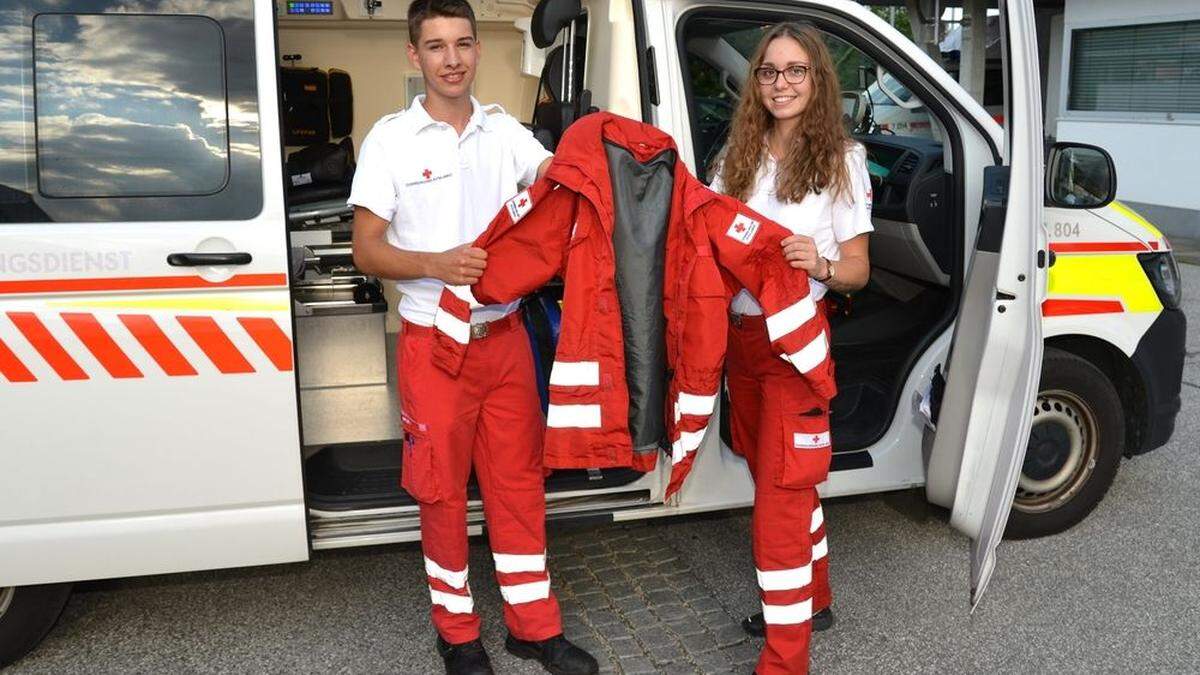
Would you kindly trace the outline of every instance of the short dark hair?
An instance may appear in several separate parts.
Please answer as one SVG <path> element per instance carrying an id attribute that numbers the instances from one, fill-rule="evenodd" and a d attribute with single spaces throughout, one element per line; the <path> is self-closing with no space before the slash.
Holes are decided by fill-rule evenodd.
<path id="1" fill-rule="evenodd" d="M 407 9 L 407 19 L 410 43 L 417 46 L 419 40 L 421 25 L 427 18 L 442 17 L 467 19 L 470 24 L 473 37 L 477 37 L 476 18 L 471 5 L 465 0 L 413 0 Z"/>

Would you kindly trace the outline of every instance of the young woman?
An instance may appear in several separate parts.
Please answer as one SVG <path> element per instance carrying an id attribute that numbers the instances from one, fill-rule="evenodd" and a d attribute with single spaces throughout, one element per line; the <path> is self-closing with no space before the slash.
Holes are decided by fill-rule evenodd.
<path id="1" fill-rule="evenodd" d="M 850 139 L 842 123 L 840 86 L 821 33 L 811 26 L 783 22 L 767 30 L 750 61 L 751 68 L 711 187 L 733 196 L 796 233 L 781 242 L 790 266 L 807 272 L 819 315 L 825 315 L 822 298 L 828 288 L 844 293 L 863 288 L 869 277 L 867 233 L 871 231 L 871 190 L 864 149 Z M 744 288 L 733 300 L 727 363 L 734 449 L 747 459 L 756 487 L 752 527 L 753 551 L 764 611 L 742 622 L 748 633 L 767 636 L 757 673 L 806 673 L 810 633 L 832 626 L 825 527 L 815 486 L 827 477 L 830 459 L 828 410 L 806 408 L 798 394 L 808 386 L 789 363 L 772 354 L 760 306 Z"/>

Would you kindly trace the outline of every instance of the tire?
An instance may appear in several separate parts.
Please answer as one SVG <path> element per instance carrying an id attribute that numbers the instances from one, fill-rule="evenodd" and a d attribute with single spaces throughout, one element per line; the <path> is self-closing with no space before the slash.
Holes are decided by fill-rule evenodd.
<path id="1" fill-rule="evenodd" d="M 1079 356 L 1053 348 L 1046 348 L 1030 439 L 1005 534 L 1007 539 L 1024 539 L 1046 536 L 1066 531 L 1084 519 L 1101 501 L 1112 483 L 1124 452 L 1125 438 L 1125 416 L 1119 396 L 1112 382 L 1099 368 Z"/>
<path id="2" fill-rule="evenodd" d="M 72 584 L 64 583 L 0 588 L 0 668 L 11 665 L 37 646 L 50 630 L 61 614 L 70 595 Z"/>

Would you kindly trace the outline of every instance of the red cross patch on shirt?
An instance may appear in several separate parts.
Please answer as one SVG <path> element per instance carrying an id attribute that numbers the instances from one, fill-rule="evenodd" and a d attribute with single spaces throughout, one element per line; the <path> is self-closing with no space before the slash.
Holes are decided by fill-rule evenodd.
<path id="1" fill-rule="evenodd" d="M 449 171 L 439 174 L 434 173 L 430 168 L 426 167 L 419 172 L 414 180 L 405 183 L 405 186 L 412 186 L 423 185 L 444 179 L 452 175 Z"/>

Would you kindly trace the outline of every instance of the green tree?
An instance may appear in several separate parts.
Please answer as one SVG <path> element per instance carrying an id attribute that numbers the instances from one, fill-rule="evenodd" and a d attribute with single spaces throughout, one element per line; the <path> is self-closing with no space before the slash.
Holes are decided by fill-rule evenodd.
<path id="1" fill-rule="evenodd" d="M 911 39 L 912 35 L 911 26 L 908 14 L 907 9 L 903 7 L 870 7 L 871 11 L 886 21 L 891 21 L 894 15 L 894 27 L 902 33 Z"/>

